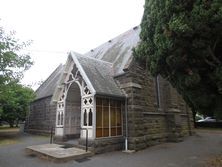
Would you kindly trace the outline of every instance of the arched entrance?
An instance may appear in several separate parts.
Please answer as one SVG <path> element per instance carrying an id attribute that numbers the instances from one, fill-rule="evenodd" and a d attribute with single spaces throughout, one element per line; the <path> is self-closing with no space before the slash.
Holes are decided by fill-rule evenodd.
<path id="1" fill-rule="evenodd" d="M 88 86 L 76 65 L 72 62 L 68 62 L 68 64 L 66 65 L 63 77 L 61 79 L 61 83 L 54 95 L 53 95 L 56 102 L 57 102 L 56 117 L 55 139 L 58 141 L 61 140 L 65 140 L 68 138 L 80 138 L 84 140 L 88 136 L 89 139 L 95 139 L 95 109 L 94 103 L 95 99 L 94 100 L 95 91 L 88 80 Z"/>
<path id="2" fill-rule="evenodd" d="M 64 131 L 64 135 L 68 138 L 78 138 L 80 137 L 81 119 L 81 94 L 80 89 L 77 83 L 75 82 L 73 82 L 70 86 L 68 90 L 67 95 L 65 101 L 65 116 Z"/>

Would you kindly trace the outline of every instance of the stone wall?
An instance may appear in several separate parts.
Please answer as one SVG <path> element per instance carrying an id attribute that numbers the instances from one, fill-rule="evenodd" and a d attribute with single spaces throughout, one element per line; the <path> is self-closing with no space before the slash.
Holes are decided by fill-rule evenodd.
<path id="1" fill-rule="evenodd" d="M 170 84 L 159 76 L 159 85 L 159 99 L 157 103 L 156 81 L 147 71 L 140 67 L 137 63 L 133 62 L 127 70 L 125 70 L 125 75 L 116 76 L 115 78 L 117 82 L 127 96 L 128 122 L 128 133 L 129 149 L 135 150 L 139 150 L 155 144 L 167 141 L 178 141 L 182 140 L 182 137 L 188 135 L 189 131 L 192 127 L 191 113 L 182 98 Z M 189 120 L 187 114 L 187 113 L 189 113 Z M 124 127 L 124 134 L 126 133 Z"/>
<path id="2" fill-rule="evenodd" d="M 101 153 L 113 151 L 118 150 L 123 150 L 124 148 L 124 137 L 111 137 L 107 138 L 98 138 L 94 140 L 89 140 L 88 143 L 89 150 L 93 151 L 95 153 Z M 86 143 L 85 139 L 80 139 L 79 142 L 79 144 L 83 146 L 82 148 L 84 148 Z"/>
<path id="3" fill-rule="evenodd" d="M 51 96 L 45 98 L 39 99 L 35 101 L 30 104 L 30 110 L 27 116 L 25 126 L 25 131 L 31 133 L 35 133 L 39 134 L 50 133 L 52 125 L 54 127 L 55 127 L 56 111 L 56 105 L 50 105 L 51 100 Z"/>

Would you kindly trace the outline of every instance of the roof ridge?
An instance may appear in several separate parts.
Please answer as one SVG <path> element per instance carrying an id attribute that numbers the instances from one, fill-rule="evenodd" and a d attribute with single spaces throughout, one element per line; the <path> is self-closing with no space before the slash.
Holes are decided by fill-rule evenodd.
<path id="1" fill-rule="evenodd" d="M 91 56 L 89 56 L 85 54 L 81 55 L 83 54 L 78 54 L 77 52 L 78 55 L 76 56 L 80 56 L 84 58 L 88 58 L 91 59 L 105 63 L 107 63 L 111 65 L 113 65 L 113 63 L 99 59 Z M 70 52 L 73 53 L 76 55 L 75 53 L 77 53 L 72 51 Z"/>
<path id="2" fill-rule="evenodd" d="M 93 49 L 92 49 L 89 51 L 83 54 L 84 55 L 88 54 L 93 51 L 97 49 L 98 48 L 99 48 L 104 45 L 108 43 L 111 43 L 112 41 L 113 40 L 118 39 L 123 36 L 132 31 L 136 31 L 140 29 L 140 28 L 139 24 L 138 26 L 136 26 L 132 28 L 127 31 L 125 31 L 125 32 L 118 35 L 111 39 L 106 42 L 102 43 Z"/>
<path id="3" fill-rule="evenodd" d="M 61 67 L 63 67 L 62 63 L 61 65 L 60 63 L 58 67 L 57 65 L 57 67 L 49 76 L 37 89 L 35 92 L 38 92 L 49 80 Z"/>

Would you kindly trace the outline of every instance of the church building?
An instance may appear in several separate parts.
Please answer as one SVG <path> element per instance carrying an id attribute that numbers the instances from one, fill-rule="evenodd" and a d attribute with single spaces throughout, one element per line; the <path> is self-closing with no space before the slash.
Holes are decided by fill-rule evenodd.
<path id="1" fill-rule="evenodd" d="M 94 49 L 84 54 L 80 54 L 75 52 L 70 52 L 65 65 L 60 65 L 36 91 L 36 99 L 30 104 L 30 111 L 27 117 L 25 128 L 26 132 L 35 133 L 49 133 L 52 126 L 54 130 L 54 141 L 64 141 L 77 139 L 79 145 L 85 145 L 85 140 L 87 136 L 89 146 L 96 153 L 117 150 L 140 150 L 159 143 L 170 141 L 180 142 L 186 136 L 192 134 L 193 128 L 193 122 L 191 110 L 173 87 L 165 80 L 159 76 L 153 78 L 145 67 L 140 66 L 133 57 L 132 53 L 132 49 L 137 46 L 139 40 L 140 27 L 136 27 L 124 33 Z"/>

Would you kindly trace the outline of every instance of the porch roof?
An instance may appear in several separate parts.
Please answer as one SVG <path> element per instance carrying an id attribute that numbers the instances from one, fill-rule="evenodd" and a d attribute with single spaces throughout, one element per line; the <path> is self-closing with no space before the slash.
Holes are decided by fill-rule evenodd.
<path id="1" fill-rule="evenodd" d="M 78 54 L 71 52 L 73 59 L 75 62 L 75 57 L 79 63 L 84 71 L 90 82 L 95 90 L 96 94 L 103 95 L 121 97 L 125 97 L 124 93 L 121 90 L 117 85 L 113 77 L 113 64 L 108 62 L 91 57 Z"/>

